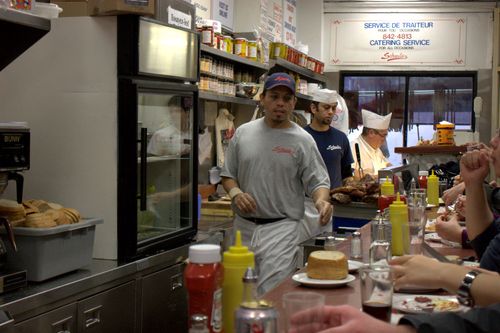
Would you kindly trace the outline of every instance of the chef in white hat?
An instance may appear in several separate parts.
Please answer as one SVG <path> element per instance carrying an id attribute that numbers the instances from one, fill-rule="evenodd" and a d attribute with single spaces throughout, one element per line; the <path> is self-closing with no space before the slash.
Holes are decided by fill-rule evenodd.
<path id="1" fill-rule="evenodd" d="M 335 90 L 323 89 L 318 89 L 313 91 L 311 95 L 312 99 L 309 110 L 312 115 L 311 123 L 304 128 L 314 139 L 327 169 L 330 181 L 330 189 L 342 186 L 342 179 L 352 176 L 351 166 L 353 161 L 349 141 L 347 135 L 343 132 L 331 126 L 332 118 L 336 115 L 338 103 L 338 95 Z M 322 226 L 319 222 L 319 214 L 311 197 L 305 197 L 305 212 L 303 220 L 299 225 L 299 242 L 305 241 L 326 231 L 333 232 L 332 221 Z"/>
<path id="2" fill-rule="evenodd" d="M 353 154 L 354 160 L 353 166 L 355 177 L 361 177 L 364 175 L 369 174 L 373 176 L 377 176 L 379 170 L 391 165 L 382 152 L 380 148 L 384 143 L 388 134 L 388 130 L 392 114 L 392 113 L 385 116 L 382 116 L 368 110 L 362 109 L 362 113 L 363 129 L 361 134 L 355 139 L 351 141 L 351 149 Z M 362 173 L 360 171 L 356 149 L 356 145 L 358 145 L 359 149 Z"/>

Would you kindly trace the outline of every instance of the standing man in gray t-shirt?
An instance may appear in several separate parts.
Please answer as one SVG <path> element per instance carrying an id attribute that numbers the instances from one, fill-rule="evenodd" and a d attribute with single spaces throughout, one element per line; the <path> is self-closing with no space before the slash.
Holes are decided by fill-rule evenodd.
<path id="1" fill-rule="evenodd" d="M 258 291 L 261 295 L 271 289 L 295 270 L 297 262 L 298 225 L 304 214 L 304 193 L 312 197 L 316 208 L 320 214 L 320 223 L 325 224 L 331 220 L 333 208 L 329 200 L 329 192 L 330 186 L 328 172 L 314 140 L 306 131 L 289 119 L 296 103 L 295 83 L 292 77 L 285 73 L 274 73 L 267 78 L 260 100 L 261 105 L 265 110 L 265 117 L 239 126 L 230 142 L 225 158 L 225 164 L 221 174 L 223 187 L 229 193 L 236 216 L 234 222 L 234 230 L 240 230 L 244 244 L 249 246 L 255 254 L 257 271 L 259 275 Z"/>

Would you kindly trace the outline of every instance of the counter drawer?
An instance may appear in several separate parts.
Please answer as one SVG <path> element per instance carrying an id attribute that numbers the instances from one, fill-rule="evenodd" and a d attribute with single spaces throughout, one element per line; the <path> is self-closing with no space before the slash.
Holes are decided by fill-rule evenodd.
<path id="1" fill-rule="evenodd" d="M 13 332 L 20 333 L 75 333 L 77 332 L 76 318 L 77 314 L 77 303 L 72 303 L 62 307 L 16 324 L 14 327 Z"/>

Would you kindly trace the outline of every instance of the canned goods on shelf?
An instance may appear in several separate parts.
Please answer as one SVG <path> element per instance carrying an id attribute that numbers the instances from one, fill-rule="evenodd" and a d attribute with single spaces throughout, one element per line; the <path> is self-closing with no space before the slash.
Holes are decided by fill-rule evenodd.
<path id="1" fill-rule="evenodd" d="M 248 48 L 248 40 L 245 38 L 235 38 L 234 43 L 234 54 L 239 55 L 237 56 L 245 57 L 247 56 Z"/>
<path id="2" fill-rule="evenodd" d="M 225 51 L 225 43 L 222 35 L 217 33 L 215 35 L 216 44 L 215 47 L 220 50 Z"/>
<path id="3" fill-rule="evenodd" d="M 231 54 L 233 53 L 233 38 L 231 36 L 225 35 L 227 36 L 223 36 L 224 43 L 226 48 L 225 49 L 224 51 Z"/>
<path id="4" fill-rule="evenodd" d="M 248 41 L 248 52 L 247 57 L 248 59 L 256 61 L 257 59 L 257 41 L 253 40 L 252 41 Z"/>
<path id="5" fill-rule="evenodd" d="M 279 58 L 286 59 L 287 57 L 288 47 L 286 44 L 282 43 L 275 42 L 271 44 L 270 51 L 270 58 L 273 59 Z"/>
<path id="6" fill-rule="evenodd" d="M 202 26 L 201 31 L 201 43 L 207 45 L 211 47 L 214 47 L 215 39 L 214 40 L 215 36 L 213 26 Z"/>
<path id="7" fill-rule="evenodd" d="M 299 52 L 299 61 L 298 65 L 302 67 L 307 68 L 308 58 L 308 57 L 305 53 Z"/>
<path id="8" fill-rule="evenodd" d="M 312 71 L 315 71 L 316 63 L 314 58 L 310 57 L 308 57 L 307 68 Z"/>

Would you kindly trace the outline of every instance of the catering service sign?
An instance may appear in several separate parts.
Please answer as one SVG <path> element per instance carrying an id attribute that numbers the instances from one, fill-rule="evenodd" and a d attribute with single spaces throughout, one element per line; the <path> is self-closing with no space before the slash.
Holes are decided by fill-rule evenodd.
<path id="1" fill-rule="evenodd" d="M 347 14 L 337 14 L 330 16 L 330 42 L 329 65 L 376 65 L 433 66 L 465 66 L 465 60 L 467 20 L 466 15 L 454 14 L 438 14 L 434 13 L 422 14 L 375 14 L 357 15 Z"/>

